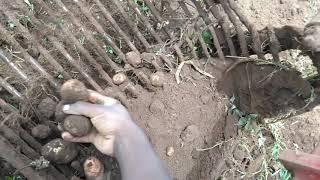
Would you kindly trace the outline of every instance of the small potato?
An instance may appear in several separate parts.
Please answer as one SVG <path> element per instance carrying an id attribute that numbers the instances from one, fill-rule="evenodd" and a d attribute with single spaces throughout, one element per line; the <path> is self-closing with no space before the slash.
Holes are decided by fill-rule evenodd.
<path id="1" fill-rule="evenodd" d="M 41 148 L 41 155 L 45 157 L 44 158 L 52 162 L 59 164 L 66 164 L 72 161 L 78 154 L 78 149 L 75 143 L 70 142 L 62 140 L 63 139 L 55 139 L 46 144 Z"/>
<path id="2" fill-rule="evenodd" d="M 63 126 L 64 130 L 65 130 L 74 136 L 80 137 L 83 136 L 87 135 L 90 131 L 92 127 L 91 121 L 86 117 L 77 115 L 70 115 L 65 118 Z"/>
<path id="3" fill-rule="evenodd" d="M 100 160 L 95 157 L 89 157 L 84 163 L 84 171 L 87 178 L 88 179 L 105 179 L 103 178 L 104 174 L 104 165 L 102 164 Z"/>
<path id="4" fill-rule="evenodd" d="M 50 135 L 51 131 L 50 127 L 49 126 L 40 124 L 40 125 L 35 126 L 37 127 L 32 128 L 31 135 L 32 133 L 32 136 L 40 139 L 44 139 L 48 137 Z"/>
<path id="5" fill-rule="evenodd" d="M 156 87 L 162 87 L 164 84 L 165 80 L 163 72 L 158 71 L 158 72 L 151 74 L 150 77 L 151 84 Z"/>
<path id="6" fill-rule="evenodd" d="M 122 84 L 127 80 L 127 76 L 123 73 L 118 73 L 113 76 L 113 80 L 114 84 L 118 85 Z"/>
<path id="7" fill-rule="evenodd" d="M 74 103 L 78 101 L 88 101 L 89 98 L 89 94 L 87 89 L 83 83 L 78 80 L 74 79 L 73 79 L 66 81 L 62 86 L 60 92 L 61 97 L 65 104 L 70 104 Z"/>
<path id="8" fill-rule="evenodd" d="M 132 52 L 128 52 L 126 55 L 126 58 L 129 64 L 133 66 L 134 67 L 135 67 L 139 66 L 142 62 L 142 60 L 139 54 L 135 52 L 131 51 Z"/>

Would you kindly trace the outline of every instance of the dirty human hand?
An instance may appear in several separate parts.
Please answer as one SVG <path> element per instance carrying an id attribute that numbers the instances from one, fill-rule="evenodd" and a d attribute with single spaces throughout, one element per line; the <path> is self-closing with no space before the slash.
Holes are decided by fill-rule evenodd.
<path id="1" fill-rule="evenodd" d="M 86 116 L 91 119 L 91 121 L 94 127 L 88 135 L 81 137 L 73 137 L 69 132 L 63 132 L 62 137 L 66 140 L 74 142 L 93 143 L 99 151 L 107 155 L 114 156 L 118 160 L 120 167 L 123 180 L 145 180 L 149 179 L 158 180 L 167 180 L 171 179 L 159 158 L 153 150 L 152 147 L 143 131 L 135 124 L 126 108 L 118 101 L 112 98 L 104 96 L 94 91 L 89 90 L 89 101 L 92 103 L 84 102 L 78 102 L 74 104 L 64 106 L 63 111 L 67 114 L 81 115 Z"/>

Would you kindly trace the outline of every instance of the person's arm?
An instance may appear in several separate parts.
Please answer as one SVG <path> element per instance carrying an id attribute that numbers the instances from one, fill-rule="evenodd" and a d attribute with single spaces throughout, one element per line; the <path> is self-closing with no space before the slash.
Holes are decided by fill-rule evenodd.
<path id="1" fill-rule="evenodd" d="M 137 129 L 131 136 L 123 137 L 119 138 L 116 142 L 115 149 L 115 156 L 119 163 L 123 180 L 145 180 L 149 179 L 156 180 L 169 180 L 171 179 L 168 173 L 157 155 L 154 151 L 146 136 L 138 126 Z"/>
<path id="2" fill-rule="evenodd" d="M 64 106 L 63 111 L 68 114 L 83 115 L 89 117 L 94 127 L 90 133 L 83 137 L 73 137 L 69 132 L 63 132 L 62 137 L 66 140 L 85 143 L 93 143 L 99 151 L 107 155 L 114 156 L 118 161 L 120 166 L 121 174 L 123 180 L 171 180 L 168 172 L 157 155 L 154 151 L 148 139 L 141 128 L 134 123 L 126 108 L 120 104 L 117 100 L 104 96 L 94 91 L 90 91 L 90 99 L 92 103 L 82 102 L 78 102 L 74 104 Z M 100 104 L 91 104 L 93 103 L 98 103 Z"/>

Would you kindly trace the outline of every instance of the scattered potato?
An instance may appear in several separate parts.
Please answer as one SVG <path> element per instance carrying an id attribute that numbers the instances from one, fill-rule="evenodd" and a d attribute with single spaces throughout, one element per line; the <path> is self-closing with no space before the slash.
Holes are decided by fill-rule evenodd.
<path id="1" fill-rule="evenodd" d="M 128 52 L 126 55 L 126 58 L 129 64 L 133 66 L 134 67 L 135 67 L 139 66 L 142 62 L 142 60 L 139 54 L 135 52 L 131 51 L 132 52 Z"/>
<path id="2" fill-rule="evenodd" d="M 88 134 L 90 131 L 92 127 L 91 121 L 86 117 L 77 115 L 70 115 L 65 118 L 63 126 L 64 130 L 68 132 L 74 136 L 80 137 Z"/>
<path id="3" fill-rule="evenodd" d="M 50 127 L 49 126 L 40 124 L 33 128 L 31 132 L 32 136 L 40 139 L 44 139 L 48 137 L 50 135 L 51 131 Z"/>
<path id="4" fill-rule="evenodd" d="M 57 103 L 50 98 L 46 98 L 44 99 L 40 102 L 38 106 L 38 110 L 40 114 L 47 118 L 51 118 L 54 115 L 55 111 L 55 110 Z"/>
<path id="5" fill-rule="evenodd" d="M 83 83 L 78 80 L 74 79 L 73 79 L 66 81 L 62 86 L 60 92 L 61 97 L 65 104 L 70 104 L 74 103 L 78 101 L 88 101 L 89 98 L 89 94 L 87 89 Z"/>
<path id="6" fill-rule="evenodd" d="M 113 80 L 114 84 L 118 85 L 122 84 L 127 80 L 127 76 L 123 73 L 118 73 L 113 76 Z"/>
<path id="7" fill-rule="evenodd" d="M 101 163 L 102 162 L 95 157 L 89 157 L 84 163 L 84 171 L 87 179 L 105 179 L 103 178 L 104 174 L 104 165 Z"/>
<path id="8" fill-rule="evenodd" d="M 63 122 L 63 121 L 67 116 L 68 115 L 63 112 L 63 106 L 65 103 L 66 102 L 62 101 L 58 103 L 56 107 L 55 114 L 55 121 L 57 122 L 61 122 L 59 123 Z"/>
<path id="9" fill-rule="evenodd" d="M 43 146 L 41 150 L 41 155 L 45 157 L 44 158 L 52 162 L 59 164 L 66 164 L 72 161 L 78 154 L 78 149 L 75 143 L 70 142 L 62 140 L 63 139 L 55 139 L 51 141 Z"/>
<path id="10" fill-rule="evenodd" d="M 150 77 L 151 84 L 156 87 L 162 87 L 164 84 L 165 80 L 163 72 L 158 71 L 158 72 L 151 74 Z"/>

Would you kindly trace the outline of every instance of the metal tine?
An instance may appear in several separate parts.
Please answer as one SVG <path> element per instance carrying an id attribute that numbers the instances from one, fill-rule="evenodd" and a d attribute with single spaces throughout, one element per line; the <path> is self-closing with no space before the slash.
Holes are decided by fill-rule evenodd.
<path id="1" fill-rule="evenodd" d="M 152 36 L 156 39 L 157 42 L 162 44 L 163 43 L 164 43 L 158 34 L 154 29 L 147 18 L 143 15 L 139 9 L 139 7 L 131 0 L 127 0 L 128 4 L 130 7 L 131 8 L 135 11 L 138 16 L 142 21 L 143 23 L 147 28 L 150 32 Z"/>
<path id="2" fill-rule="evenodd" d="M 60 24 L 59 23 L 60 28 L 65 34 L 63 35 L 58 35 L 63 39 L 67 39 L 79 49 L 80 53 L 84 55 L 89 62 L 90 62 L 92 66 L 96 69 L 103 79 L 107 81 L 109 85 L 114 86 L 115 86 L 112 80 L 108 74 L 106 73 L 102 67 L 90 54 L 79 42 L 74 36 L 67 28 L 63 27 L 60 26 Z M 52 10 L 45 5 L 47 4 L 41 4 L 43 8 L 45 8 L 50 17 L 55 17 L 50 15 L 53 15 Z M 33 20 L 37 21 L 39 24 L 39 20 L 36 17 L 32 16 Z M 44 26 L 46 26 L 45 24 Z"/>
<path id="3" fill-rule="evenodd" d="M 13 96 L 18 100 L 21 102 L 24 101 L 24 98 L 22 94 L 20 94 L 20 92 L 12 86 L 4 79 L 0 76 L 0 85 L 5 89 Z"/>
<path id="4" fill-rule="evenodd" d="M 218 55 L 220 59 L 224 61 L 225 59 L 225 57 L 221 47 L 215 30 L 213 26 L 211 21 L 202 7 L 200 1 L 196 0 L 192 0 L 192 1 L 195 5 L 201 18 L 203 19 L 206 25 L 207 25 L 210 32 L 213 37 L 213 39 L 214 45 L 217 50 Z"/>
<path id="5" fill-rule="evenodd" d="M 41 44 L 36 41 L 35 37 L 33 37 L 25 27 L 20 24 L 11 12 L 7 11 L 3 13 L 16 25 L 16 29 L 18 29 L 18 31 L 22 32 L 22 34 L 30 40 L 34 42 L 37 47 L 39 51 L 48 61 L 53 67 L 67 79 L 70 79 L 71 77 L 63 68 L 50 54 Z"/>
<path id="6" fill-rule="evenodd" d="M 254 24 L 252 23 L 250 23 L 249 19 L 245 16 L 241 10 L 237 5 L 234 0 L 228 0 L 228 2 L 231 8 L 237 15 L 242 23 L 247 27 L 250 32 L 252 36 L 253 42 L 253 51 L 257 54 L 260 59 L 265 59 L 264 54 L 262 50 L 261 44 L 262 45 L 259 34 Z"/>
<path id="7" fill-rule="evenodd" d="M 27 74 L 26 74 L 17 66 L 5 55 L 1 49 L 0 50 L 0 59 L 1 59 L 17 73 L 23 80 L 28 81 L 30 80 Z"/>
<path id="8" fill-rule="evenodd" d="M 222 14 L 220 9 L 218 7 L 213 1 L 209 0 L 206 0 L 204 1 L 208 8 L 211 12 L 213 16 L 217 19 L 219 24 L 220 24 L 226 39 L 229 49 L 231 56 L 236 56 L 236 52 L 235 47 L 232 40 L 231 35 L 230 29 L 230 25 L 227 21 L 227 20 L 226 16 Z"/>
<path id="9" fill-rule="evenodd" d="M 60 85 L 56 82 L 56 81 L 41 65 L 31 56 L 27 53 L 25 49 L 21 47 L 21 46 L 0 23 L 0 33 L 2 37 L 12 45 L 18 49 L 22 54 L 25 60 L 29 62 L 32 66 L 34 68 L 41 74 L 45 77 L 47 78 L 47 79 L 54 87 L 58 89 Z"/>
<path id="10" fill-rule="evenodd" d="M 116 53 L 120 58 L 121 60 L 126 61 L 125 55 L 122 51 L 115 43 L 111 38 L 105 31 L 103 28 L 96 20 L 91 14 L 89 10 L 81 1 L 82 0 L 75 0 L 74 2 L 79 6 L 82 12 L 95 27 L 100 34 L 104 36 L 104 38 L 110 46 L 114 49 Z M 134 49 L 131 50 L 135 51 Z"/>
<path id="11" fill-rule="evenodd" d="M 131 41 L 129 36 L 124 32 L 123 31 L 115 20 L 112 16 L 104 6 L 99 0 L 94 0 L 94 1 L 98 6 L 101 10 L 106 19 L 109 21 L 116 31 L 120 34 L 131 49 L 132 50 L 138 53 L 139 53 L 138 49 L 135 46 Z M 119 8 L 120 12 L 122 11 Z"/>
<path id="12" fill-rule="evenodd" d="M 130 27 L 135 35 L 142 43 L 147 51 L 149 51 L 151 47 L 150 46 L 150 45 L 138 28 L 130 19 L 131 19 L 128 15 L 124 10 L 122 7 L 122 6 L 118 0 L 111 0 L 117 7 L 119 11 L 124 18 L 126 22 Z M 99 0 L 95 0 L 100 8 L 105 8 Z M 111 16 L 110 13 L 105 10 L 110 16 Z"/>
<path id="13" fill-rule="evenodd" d="M 83 70 L 83 69 L 73 58 L 66 50 L 63 46 L 56 38 L 52 36 L 48 36 L 48 38 L 54 46 L 56 48 L 60 51 L 61 54 L 63 54 L 70 64 L 78 69 L 78 70 L 87 81 L 99 92 L 102 92 L 103 90 L 100 85 L 97 84 L 90 75 Z"/>
<path id="14" fill-rule="evenodd" d="M 90 31 L 84 27 L 81 23 L 74 15 L 61 1 L 62 0 L 56 0 L 57 5 L 61 8 L 67 13 L 71 20 L 73 24 L 74 24 L 80 28 L 83 29 L 83 33 L 86 38 L 94 47 L 98 52 L 107 62 L 114 71 L 117 72 L 123 71 L 124 70 L 120 67 L 113 61 L 110 58 L 106 53 L 100 46 L 97 41 L 96 41 L 92 35 L 92 33 L 89 33 Z M 48 7 L 47 6 L 43 1 L 44 0 L 33 0 L 36 1 L 44 7 Z M 51 9 L 49 8 L 46 8 L 51 10 L 47 12 L 50 14 L 53 14 Z"/>
<path id="15" fill-rule="evenodd" d="M 230 20 L 233 24 L 236 30 L 238 39 L 240 46 L 241 51 L 241 55 L 245 57 L 249 57 L 248 45 L 246 39 L 245 34 L 241 26 L 241 23 L 236 16 L 232 11 L 229 6 L 225 0 L 220 0 L 220 2 L 224 10 L 228 16 Z"/>

